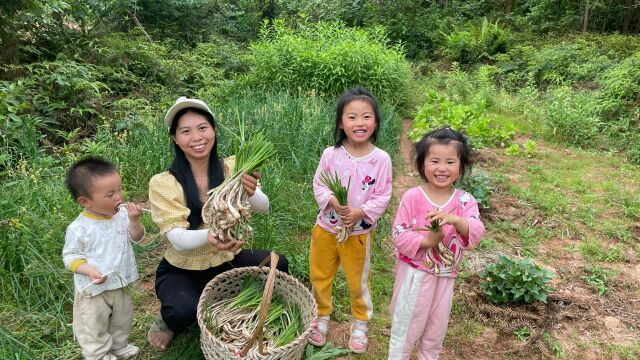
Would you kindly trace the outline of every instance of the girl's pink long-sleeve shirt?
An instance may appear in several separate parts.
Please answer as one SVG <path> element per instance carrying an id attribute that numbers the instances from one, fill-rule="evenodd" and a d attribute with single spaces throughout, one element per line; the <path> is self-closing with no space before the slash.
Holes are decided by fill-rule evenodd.
<path id="1" fill-rule="evenodd" d="M 392 194 L 392 166 L 390 156 L 384 151 L 376 147 L 368 155 L 358 158 L 351 156 L 342 145 L 337 148 L 332 146 L 324 150 L 313 180 L 314 195 L 319 208 L 317 219 L 317 224 L 326 230 L 335 233 L 337 232 L 336 227 L 342 227 L 342 221 L 333 207 L 329 206 L 328 203 L 333 193 L 319 178 L 322 173 L 333 176 L 336 171 L 344 187 L 351 182 L 348 191 L 348 206 L 352 208 L 362 208 L 365 217 L 356 223 L 350 235 L 357 235 L 369 232 L 375 228 L 377 220 L 381 217 L 388 205 Z"/>
<path id="2" fill-rule="evenodd" d="M 392 237 L 395 243 L 398 259 L 416 268 L 435 275 L 453 277 L 457 276 L 458 266 L 463 256 L 464 250 L 472 249 L 477 245 L 484 234 L 485 228 L 479 217 L 479 211 L 477 202 L 473 196 L 463 190 L 455 189 L 452 195 L 446 203 L 439 205 L 432 202 L 421 187 L 415 187 L 405 193 L 398 208 L 392 230 Z M 439 209 L 467 219 L 469 226 L 468 238 L 459 233 L 453 225 L 445 224 L 442 228 L 444 235 L 442 242 L 444 246 L 421 250 L 420 245 L 423 239 L 429 234 L 427 230 L 414 230 L 430 226 L 426 219 L 427 212 Z"/>

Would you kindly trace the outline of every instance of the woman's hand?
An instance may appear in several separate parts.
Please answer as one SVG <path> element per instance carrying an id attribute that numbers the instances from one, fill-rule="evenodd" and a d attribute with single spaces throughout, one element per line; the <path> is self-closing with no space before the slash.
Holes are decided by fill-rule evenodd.
<path id="1" fill-rule="evenodd" d="M 217 249 L 222 251 L 223 250 L 234 252 L 239 249 L 244 245 L 244 241 L 233 240 L 226 242 L 220 240 L 209 230 L 208 237 L 208 242 Z"/>
<path id="2" fill-rule="evenodd" d="M 247 192 L 248 196 L 253 196 L 257 187 L 258 181 L 258 180 L 261 176 L 260 172 L 255 171 L 252 175 L 247 174 L 243 174 L 241 180 L 241 181 L 246 192 Z"/>

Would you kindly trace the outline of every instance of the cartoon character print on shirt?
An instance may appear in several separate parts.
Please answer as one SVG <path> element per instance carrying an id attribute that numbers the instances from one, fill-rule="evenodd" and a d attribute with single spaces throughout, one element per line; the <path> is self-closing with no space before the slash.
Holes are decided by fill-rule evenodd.
<path id="1" fill-rule="evenodd" d="M 337 214 L 334 209 L 332 209 L 323 213 L 325 221 L 335 227 L 338 227 L 340 222 L 339 216 Z M 353 227 L 353 231 L 359 231 L 366 230 L 372 227 L 372 224 L 368 222 L 361 218 Z"/>
<path id="2" fill-rule="evenodd" d="M 325 221 L 332 225 L 333 227 L 337 226 L 339 222 L 339 218 L 336 212 L 335 213 L 335 209 L 332 208 L 325 212 L 323 214 Z"/>
<path id="3" fill-rule="evenodd" d="M 458 202 L 460 203 L 460 207 L 461 209 L 465 209 L 467 205 L 471 200 L 471 195 L 466 192 L 462 192 L 460 196 L 458 198 Z"/>
<path id="4" fill-rule="evenodd" d="M 375 184 L 376 180 L 367 175 L 366 175 L 362 181 L 362 186 L 361 190 L 363 191 L 367 191 L 370 189 L 371 185 Z"/>
<path id="5" fill-rule="evenodd" d="M 354 225 L 353 230 L 354 231 L 359 231 L 366 230 L 372 227 L 372 224 L 371 224 L 367 222 L 363 219 L 361 219 Z"/>
<path id="6" fill-rule="evenodd" d="M 404 232 L 412 228 L 415 228 L 417 224 L 417 220 L 414 216 L 411 221 L 411 224 L 404 223 L 400 224 L 394 224 L 393 229 L 392 236 L 394 239 Z"/>

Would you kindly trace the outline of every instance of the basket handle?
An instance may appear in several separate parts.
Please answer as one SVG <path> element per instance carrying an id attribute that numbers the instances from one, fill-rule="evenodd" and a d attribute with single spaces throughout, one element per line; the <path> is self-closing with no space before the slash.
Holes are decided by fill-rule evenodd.
<path id="1" fill-rule="evenodd" d="M 241 350 L 239 354 L 243 358 L 252 347 L 257 340 L 258 342 L 258 350 L 261 355 L 264 355 L 263 334 L 263 330 L 264 322 L 266 318 L 271 301 L 275 282 L 276 266 L 280 257 L 275 252 L 271 252 L 270 257 L 265 258 L 259 265 L 258 267 L 262 267 L 268 262 L 270 262 L 270 268 L 268 276 L 265 283 L 265 287 L 260 307 L 258 322 L 254 332 L 245 345 Z"/>

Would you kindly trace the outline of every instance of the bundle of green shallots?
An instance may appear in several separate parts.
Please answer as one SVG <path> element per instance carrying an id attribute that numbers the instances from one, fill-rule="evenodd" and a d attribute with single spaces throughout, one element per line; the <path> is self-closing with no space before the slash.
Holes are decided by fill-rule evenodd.
<path id="1" fill-rule="evenodd" d="M 264 284 L 259 280 L 248 275 L 244 280 L 242 290 L 234 297 L 218 301 L 214 303 L 205 303 L 204 322 L 207 328 L 233 352 L 236 353 L 244 347 L 253 334 L 258 325 L 261 301 L 263 296 Z M 296 305 L 284 302 L 279 295 L 273 294 L 263 326 L 263 344 L 266 350 L 280 347 L 295 341 L 303 331 L 300 310 Z"/>
<path id="2" fill-rule="evenodd" d="M 320 177 L 321 182 L 325 184 L 332 192 L 338 201 L 340 205 L 347 206 L 348 192 L 351 178 L 350 177 L 346 187 L 342 185 L 341 181 L 336 171 L 333 175 L 322 173 Z M 339 226 L 335 228 L 337 228 L 338 232 L 336 236 L 337 243 L 342 243 L 348 239 L 350 233 L 353 229 L 353 226 L 349 227 Z"/>
<path id="3" fill-rule="evenodd" d="M 209 227 L 214 235 L 222 242 L 228 242 L 232 240 L 248 240 L 252 235 L 252 229 L 249 223 L 251 217 L 248 195 L 244 189 L 241 180 L 244 173 L 251 174 L 265 164 L 269 158 L 275 155 L 275 148 L 265 137 L 262 133 L 258 132 L 248 141 L 242 144 L 236 155 L 236 163 L 233 173 L 224 180 L 222 184 L 208 192 L 209 197 L 203 206 L 202 211 L 203 220 Z"/>

